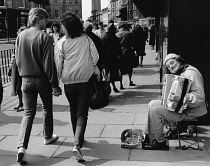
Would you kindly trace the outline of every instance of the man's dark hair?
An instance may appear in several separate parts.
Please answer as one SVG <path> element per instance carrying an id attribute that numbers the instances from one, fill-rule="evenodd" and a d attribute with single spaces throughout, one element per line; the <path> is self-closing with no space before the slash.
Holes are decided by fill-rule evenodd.
<path id="1" fill-rule="evenodd" d="M 60 23 L 65 27 L 68 33 L 68 37 L 69 36 L 72 38 L 80 37 L 82 35 L 83 31 L 83 25 L 80 19 L 74 14 L 70 12 L 65 12 L 59 19 Z"/>

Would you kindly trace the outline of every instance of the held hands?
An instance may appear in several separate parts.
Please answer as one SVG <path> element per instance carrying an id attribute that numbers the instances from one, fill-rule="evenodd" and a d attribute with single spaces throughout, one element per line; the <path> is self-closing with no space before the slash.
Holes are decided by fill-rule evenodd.
<path id="1" fill-rule="evenodd" d="M 52 94 L 57 97 L 61 95 L 62 93 L 62 91 L 60 87 L 55 87 L 57 88 L 52 88 Z"/>

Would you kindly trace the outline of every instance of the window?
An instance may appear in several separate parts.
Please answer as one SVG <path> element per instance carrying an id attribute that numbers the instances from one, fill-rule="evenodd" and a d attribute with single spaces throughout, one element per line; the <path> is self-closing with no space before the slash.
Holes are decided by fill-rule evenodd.
<path id="1" fill-rule="evenodd" d="M 56 19 L 58 16 L 58 10 L 55 10 L 54 12 Z"/>
<path id="2" fill-rule="evenodd" d="M 75 0 L 75 4 L 77 5 L 78 4 L 78 0 Z"/>
<path id="3" fill-rule="evenodd" d="M 54 4 L 57 4 L 58 3 L 57 0 L 54 0 Z"/>
<path id="4" fill-rule="evenodd" d="M 69 4 L 72 4 L 72 0 L 69 0 Z"/>
<path id="5" fill-rule="evenodd" d="M 63 4 L 66 4 L 66 0 L 63 0 Z"/>
<path id="6" fill-rule="evenodd" d="M 5 0 L 0 0 L 0 6 L 5 6 L 4 1 Z"/>
<path id="7" fill-rule="evenodd" d="M 24 0 L 18 0 L 18 7 L 20 8 L 24 8 L 25 7 Z"/>
<path id="8" fill-rule="evenodd" d="M 77 10 L 75 10 L 75 15 L 77 15 L 78 17 L 79 11 Z"/>

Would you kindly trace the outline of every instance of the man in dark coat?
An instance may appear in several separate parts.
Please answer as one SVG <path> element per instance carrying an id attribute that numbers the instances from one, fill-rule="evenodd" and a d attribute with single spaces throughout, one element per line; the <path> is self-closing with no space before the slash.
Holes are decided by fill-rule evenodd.
<path id="1" fill-rule="evenodd" d="M 120 70 L 122 75 L 128 74 L 129 78 L 129 85 L 131 86 L 135 86 L 135 85 L 131 79 L 132 79 L 133 67 L 131 61 L 131 56 L 134 56 L 131 54 L 135 54 L 133 50 L 132 36 L 131 32 L 127 29 L 127 25 L 124 23 L 120 23 L 118 28 L 119 30 L 119 32 L 115 35 L 119 38 L 121 46 L 121 47 L 123 54 L 121 58 L 120 59 Z M 121 83 L 121 87 L 123 90 L 122 81 Z"/>
<path id="2" fill-rule="evenodd" d="M 140 58 L 140 66 L 142 66 L 143 61 L 143 57 L 146 55 L 145 50 L 145 46 L 147 38 L 147 37 L 143 29 L 140 25 L 136 25 L 134 28 L 134 30 L 132 34 L 133 38 L 133 47 L 136 52 L 137 56 L 141 57 Z"/>
<path id="3" fill-rule="evenodd" d="M 156 36 L 156 32 L 155 25 L 153 24 L 150 29 L 149 34 L 150 32 L 149 39 L 149 44 L 152 48 L 153 50 L 154 48 Z"/>

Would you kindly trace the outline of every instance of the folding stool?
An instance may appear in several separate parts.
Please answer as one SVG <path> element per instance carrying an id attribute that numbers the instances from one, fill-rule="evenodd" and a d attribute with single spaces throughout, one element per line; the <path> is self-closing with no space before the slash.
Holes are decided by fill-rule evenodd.
<path id="1" fill-rule="evenodd" d="M 178 139 L 179 143 L 179 146 L 175 149 L 180 149 L 185 150 L 190 148 L 195 150 L 199 150 L 200 149 L 199 144 L 197 129 L 197 124 L 198 120 L 197 119 L 193 119 L 191 120 L 183 120 L 179 122 L 179 125 L 181 126 L 181 124 L 192 125 L 196 126 L 194 128 L 193 134 L 196 133 L 195 134 L 195 139 L 193 139 L 193 135 L 192 136 L 192 138 L 185 137 L 182 135 L 180 135 L 179 128 L 182 128 L 180 127 L 177 127 L 176 131 L 177 130 Z M 187 146 L 183 145 L 182 147 L 181 142 L 181 140 L 185 142 L 187 142 L 190 144 Z M 193 143 L 189 143 L 189 140 L 194 141 Z M 191 146 L 196 145 L 196 148 L 195 148 Z"/>

